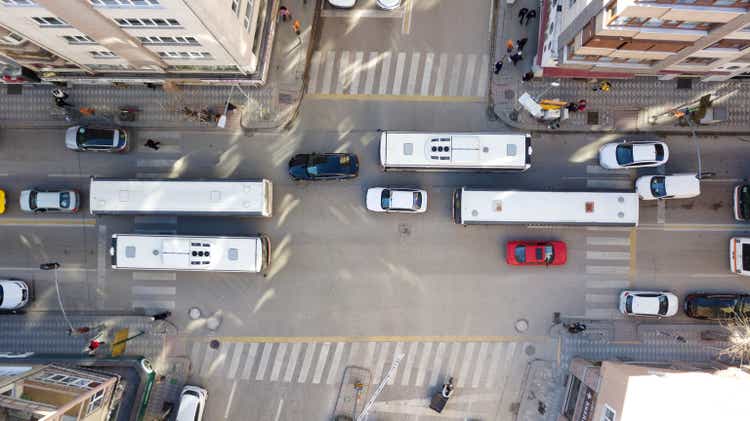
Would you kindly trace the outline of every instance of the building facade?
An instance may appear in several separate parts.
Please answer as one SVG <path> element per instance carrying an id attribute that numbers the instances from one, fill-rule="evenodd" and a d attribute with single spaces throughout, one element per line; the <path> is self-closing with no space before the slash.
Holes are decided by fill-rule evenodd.
<path id="1" fill-rule="evenodd" d="M 696 76 L 708 81 L 719 81 L 750 73 L 750 0 L 544 0 L 540 33 L 540 48 L 536 63 L 545 76 L 594 77 L 601 75 L 608 77 L 658 76 L 665 79 L 681 76 Z"/>
<path id="2" fill-rule="evenodd" d="M 258 70 L 259 56 L 267 19 L 268 0 L 0 0 L 0 54 L 20 65 L 35 71 L 47 80 L 96 80 L 143 79 L 157 82 L 174 78 L 194 79 L 215 78 L 221 75 L 240 78 L 255 74 Z"/>

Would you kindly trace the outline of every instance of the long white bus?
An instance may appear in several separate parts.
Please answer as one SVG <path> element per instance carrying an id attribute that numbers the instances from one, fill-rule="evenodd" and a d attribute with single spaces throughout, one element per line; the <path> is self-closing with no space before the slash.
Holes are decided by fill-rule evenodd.
<path id="1" fill-rule="evenodd" d="M 145 214 L 251 216 L 271 217 L 272 213 L 272 183 L 267 180 L 155 180 L 91 178 L 89 203 L 91 214 Z"/>
<path id="2" fill-rule="evenodd" d="M 112 269 L 143 270 L 198 271 L 241 272 L 263 273 L 270 263 L 270 239 L 264 235 L 248 237 L 200 236 L 130 234 L 113 234 L 110 252 Z"/>
<path id="3" fill-rule="evenodd" d="M 392 132 L 385 131 L 381 133 L 380 146 L 380 165 L 385 171 L 394 170 L 429 171 L 526 171 L 531 165 L 531 157 L 532 153 L 531 138 L 530 134 L 476 133 L 438 133 Z"/>
<path id="4" fill-rule="evenodd" d="M 623 226 L 635 227 L 638 223 L 639 213 L 638 194 L 627 192 L 560 192 L 474 189 L 463 187 L 453 193 L 453 218 L 455 223 L 464 225 L 473 224 L 501 224 Z"/>

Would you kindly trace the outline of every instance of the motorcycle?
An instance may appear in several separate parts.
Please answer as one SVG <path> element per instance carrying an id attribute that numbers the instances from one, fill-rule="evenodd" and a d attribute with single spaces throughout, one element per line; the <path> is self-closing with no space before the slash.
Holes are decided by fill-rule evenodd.
<path id="1" fill-rule="evenodd" d="M 568 333 L 575 334 L 580 333 L 586 330 L 586 325 L 580 322 L 575 322 L 577 323 L 563 325 L 568 329 Z"/>
<path id="2" fill-rule="evenodd" d="M 438 413 L 441 413 L 454 391 L 453 378 L 454 377 L 450 377 L 447 383 L 444 383 L 441 390 L 433 395 L 429 407 Z"/>

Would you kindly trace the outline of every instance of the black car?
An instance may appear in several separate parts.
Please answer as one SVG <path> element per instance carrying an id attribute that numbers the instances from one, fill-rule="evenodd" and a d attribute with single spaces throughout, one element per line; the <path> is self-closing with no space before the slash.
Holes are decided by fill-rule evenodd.
<path id="1" fill-rule="evenodd" d="M 355 154 L 341 153 L 330 153 L 318 154 L 314 153 L 312 154 L 299 154 L 294 156 L 289 162 L 289 173 L 292 178 L 296 180 L 338 180 L 352 178 L 358 176 L 358 159 Z"/>
<path id="2" fill-rule="evenodd" d="M 695 294 L 689 294 L 684 301 L 684 309 L 687 316 L 693 318 L 711 320 L 720 320 L 733 319 L 736 315 L 750 317 L 750 295 L 719 293 L 697 293 Z"/>

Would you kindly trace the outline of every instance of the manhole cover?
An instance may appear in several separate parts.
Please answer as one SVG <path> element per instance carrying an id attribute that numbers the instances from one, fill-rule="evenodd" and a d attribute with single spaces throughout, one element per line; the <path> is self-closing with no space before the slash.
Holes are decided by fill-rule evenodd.
<path id="1" fill-rule="evenodd" d="M 535 353 L 535 347 L 532 345 L 528 345 L 527 347 L 526 345 L 525 351 L 524 349 L 526 355 L 529 356 L 533 356 Z"/>
<path id="2" fill-rule="evenodd" d="M 191 320 L 196 320 L 200 318 L 202 314 L 201 313 L 200 309 L 196 307 L 194 307 L 189 310 L 189 316 Z"/>
<path id="3" fill-rule="evenodd" d="M 528 329 L 529 325 L 527 320 L 525 319 L 518 319 L 515 323 L 515 330 L 520 333 L 524 332 Z"/>
<path id="4" fill-rule="evenodd" d="M 513 100 L 515 97 L 515 91 L 510 89 L 504 91 L 504 96 L 506 100 Z"/>
<path id="5" fill-rule="evenodd" d="M 213 349 L 218 349 L 220 346 L 220 341 L 218 340 L 211 340 L 209 344 L 210 348 Z"/>

